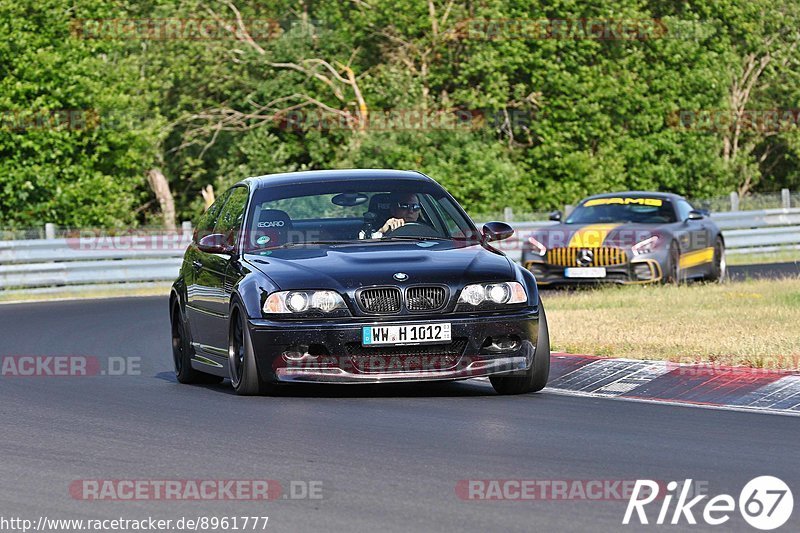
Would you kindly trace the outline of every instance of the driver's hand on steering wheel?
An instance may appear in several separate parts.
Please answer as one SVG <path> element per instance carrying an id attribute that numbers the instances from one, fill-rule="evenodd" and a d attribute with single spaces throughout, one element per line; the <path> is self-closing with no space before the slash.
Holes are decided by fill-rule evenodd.
<path id="1" fill-rule="evenodd" d="M 393 231 L 405 224 L 405 221 L 401 218 L 389 218 L 384 224 L 378 231 L 383 234 L 388 232 Z"/>

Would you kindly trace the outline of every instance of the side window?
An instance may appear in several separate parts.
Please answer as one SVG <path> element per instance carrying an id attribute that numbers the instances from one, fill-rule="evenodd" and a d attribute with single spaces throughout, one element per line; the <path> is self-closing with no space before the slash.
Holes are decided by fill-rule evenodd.
<path id="1" fill-rule="evenodd" d="M 687 201 L 683 200 L 678 200 L 677 204 L 678 216 L 680 222 L 685 221 L 689 217 L 689 213 L 694 209 Z"/>
<path id="2" fill-rule="evenodd" d="M 249 190 L 245 187 L 237 187 L 232 189 L 228 198 L 220 213 L 214 228 L 214 233 L 226 234 L 229 244 L 236 244 L 240 229 L 241 229 L 249 196 Z"/>
<path id="3" fill-rule="evenodd" d="M 205 236 L 212 234 L 219 214 L 231 191 L 227 191 L 216 200 L 200 217 L 195 226 L 194 237 L 194 241 L 197 242 Z"/>
<path id="4" fill-rule="evenodd" d="M 431 211 L 436 215 L 430 218 L 435 219 L 436 226 L 444 226 L 445 231 L 441 232 L 450 237 L 463 237 L 464 235 L 453 218 L 444 212 L 442 203 L 449 208 L 449 201 L 445 198 L 441 198 L 440 201 L 426 202 L 432 207 Z M 426 195 L 424 200 L 428 200 L 427 195 Z"/>
<path id="5" fill-rule="evenodd" d="M 442 197 L 435 204 L 439 207 L 441 216 L 447 228 L 450 237 L 461 238 L 474 238 L 480 236 L 480 229 L 478 229 L 478 235 L 473 235 L 473 231 L 465 225 L 460 225 L 458 221 L 463 220 L 463 216 L 459 213 L 458 209 L 448 197 Z"/>

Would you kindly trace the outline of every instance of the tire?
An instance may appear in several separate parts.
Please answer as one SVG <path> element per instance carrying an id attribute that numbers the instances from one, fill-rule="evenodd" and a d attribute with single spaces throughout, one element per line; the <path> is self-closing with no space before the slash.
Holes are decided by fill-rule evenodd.
<path id="1" fill-rule="evenodd" d="M 544 308 L 540 298 L 539 303 L 540 314 L 538 335 L 534 359 L 530 368 L 521 376 L 490 376 L 490 382 L 497 393 L 503 395 L 521 394 L 541 391 L 546 385 L 549 377 L 550 361 L 550 349 L 549 332 Z"/>
<path id="2" fill-rule="evenodd" d="M 269 392 L 267 386 L 260 378 L 251 338 L 241 310 L 238 306 L 234 306 L 231 315 L 229 334 L 229 372 L 232 386 L 237 394 L 242 396 L 259 395 Z"/>
<path id="3" fill-rule="evenodd" d="M 194 353 L 189 336 L 184 323 L 178 304 L 176 303 L 173 308 L 171 319 L 173 361 L 175 368 L 176 377 L 179 383 L 186 384 L 212 384 L 221 382 L 223 378 L 198 371 L 191 366 L 191 360 Z"/>
<path id="4" fill-rule="evenodd" d="M 721 282 L 725 280 L 727 276 L 727 269 L 724 244 L 721 238 L 718 236 L 715 242 L 714 251 L 712 262 L 711 272 L 708 278 L 710 281 L 717 282 Z"/>
<path id="5" fill-rule="evenodd" d="M 680 263 L 680 252 L 678 244 L 674 241 L 670 244 L 670 248 L 664 278 L 664 283 L 671 284 L 679 284 L 681 280 Z"/>

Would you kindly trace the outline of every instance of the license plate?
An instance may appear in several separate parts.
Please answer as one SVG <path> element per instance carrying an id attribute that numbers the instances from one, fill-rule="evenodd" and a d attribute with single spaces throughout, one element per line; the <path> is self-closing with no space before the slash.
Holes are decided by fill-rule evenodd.
<path id="1" fill-rule="evenodd" d="M 606 269 L 603 267 L 588 267 L 584 268 L 566 268 L 563 275 L 568 278 L 602 278 L 606 277 Z"/>
<path id="2" fill-rule="evenodd" d="M 438 323 L 433 325 L 425 324 L 391 325 L 383 326 L 363 326 L 362 331 L 362 346 L 387 345 L 405 345 L 438 343 L 451 341 L 451 323 Z"/>

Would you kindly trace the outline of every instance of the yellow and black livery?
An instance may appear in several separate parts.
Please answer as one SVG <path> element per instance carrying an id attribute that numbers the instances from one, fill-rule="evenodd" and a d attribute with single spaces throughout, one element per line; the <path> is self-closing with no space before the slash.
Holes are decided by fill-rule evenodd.
<path id="1" fill-rule="evenodd" d="M 583 199 L 565 219 L 558 210 L 550 215 L 553 224 L 538 229 L 523 237 L 522 264 L 534 274 L 539 285 L 598 283 L 639 284 L 665 282 L 678 282 L 689 279 L 721 280 L 726 276 L 725 245 L 721 232 L 705 210 L 697 209 L 682 196 L 671 193 L 629 191 L 596 195 Z"/>

